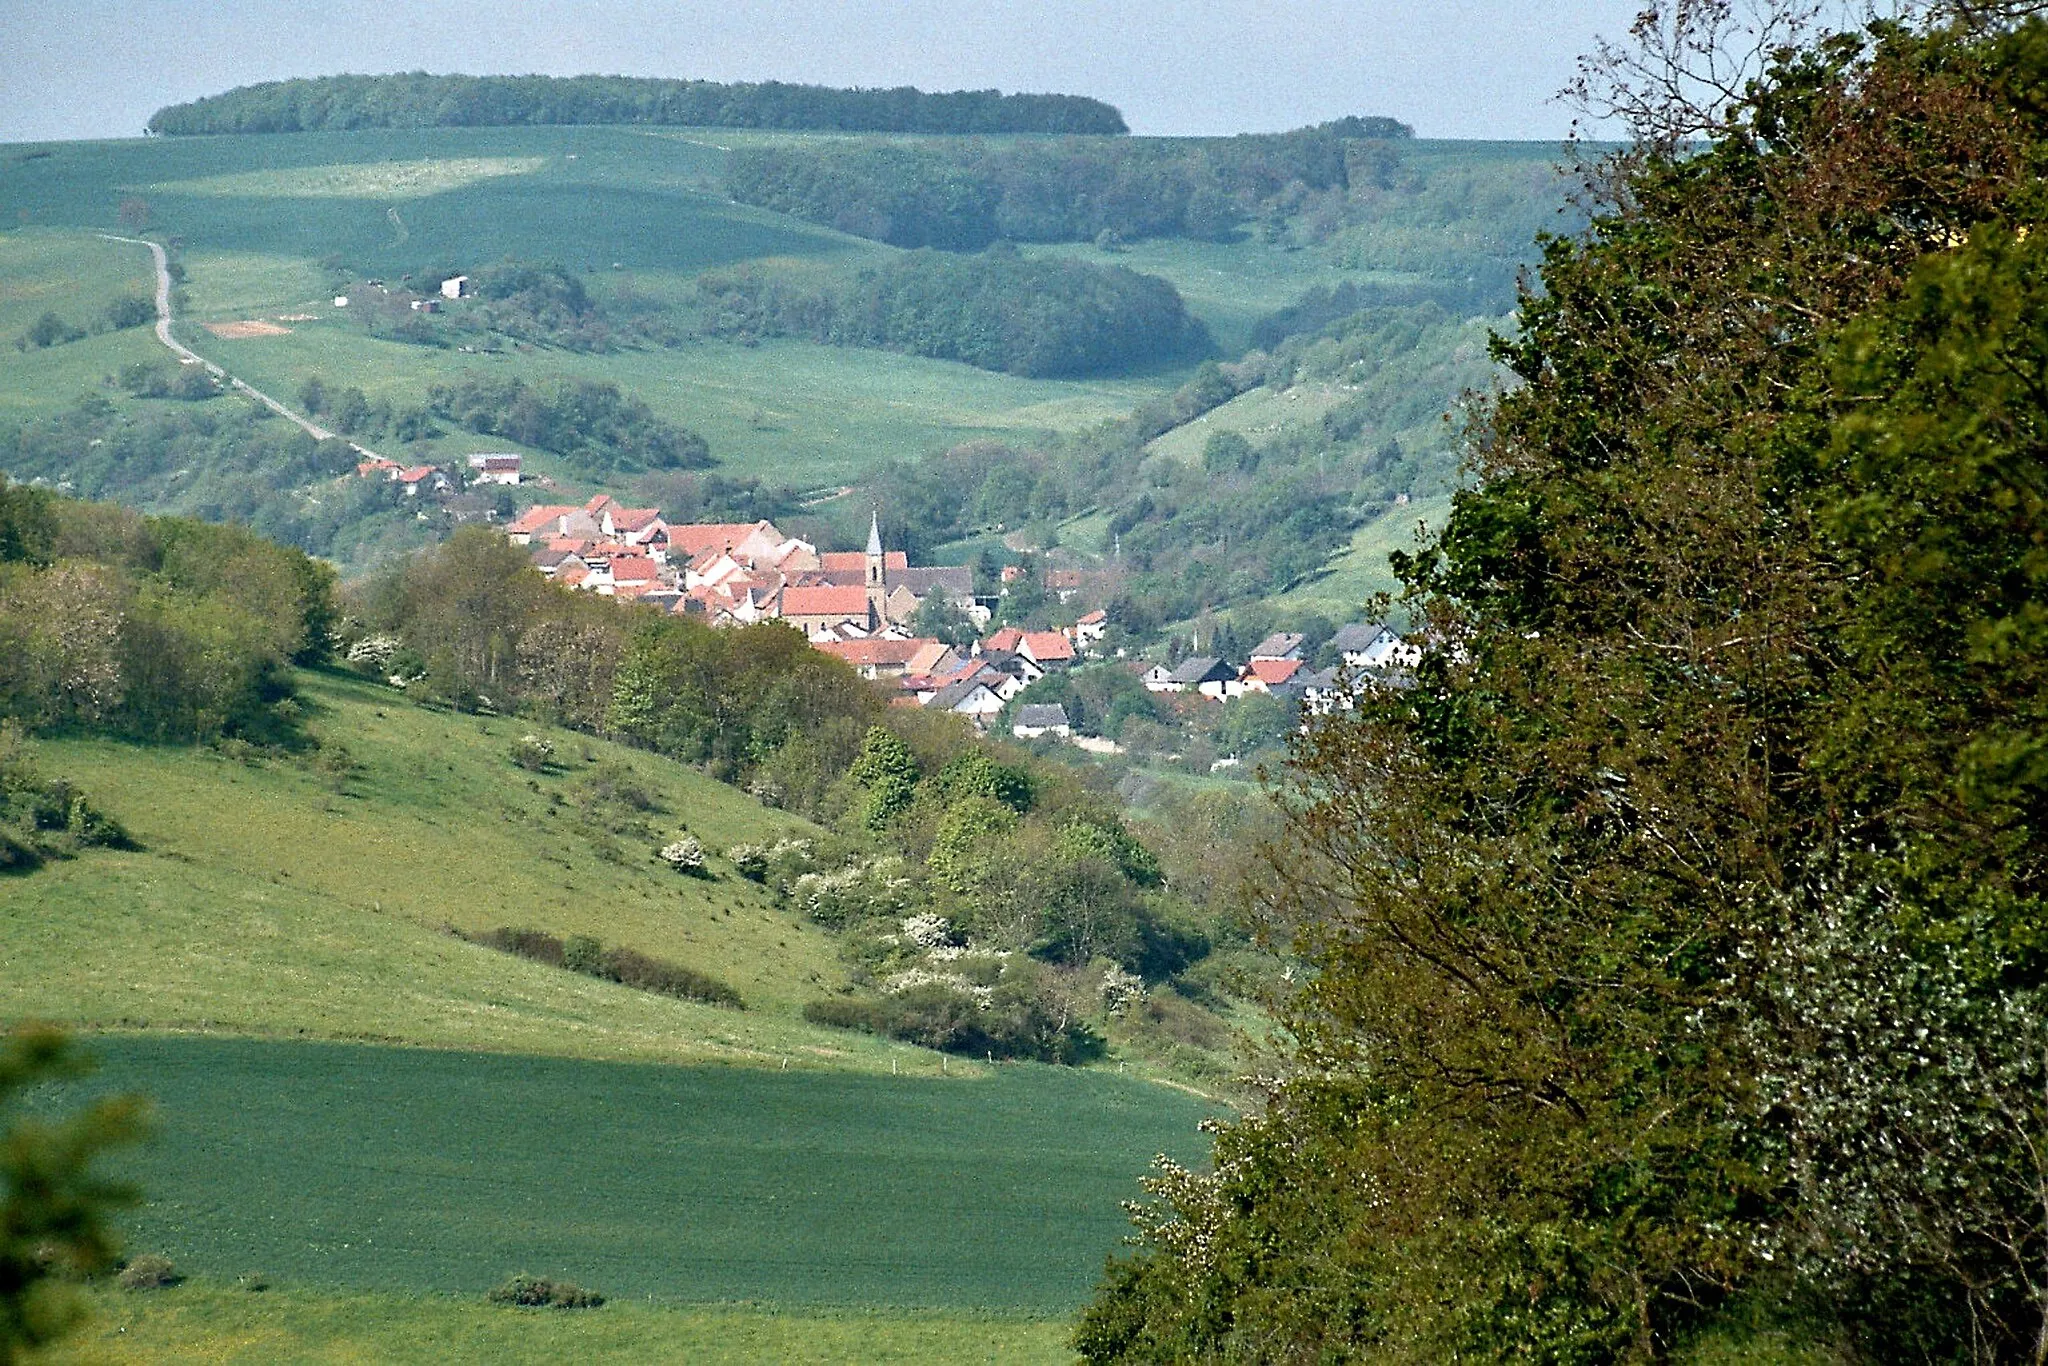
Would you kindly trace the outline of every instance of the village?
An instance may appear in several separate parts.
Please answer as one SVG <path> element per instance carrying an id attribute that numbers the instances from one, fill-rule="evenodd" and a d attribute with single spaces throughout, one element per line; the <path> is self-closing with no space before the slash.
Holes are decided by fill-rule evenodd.
<path id="1" fill-rule="evenodd" d="M 581 504 L 534 504 L 502 525 L 509 543 L 525 549 L 537 571 L 555 584 L 726 627 L 780 621 L 802 631 L 813 648 L 841 659 L 867 679 L 895 689 L 892 703 L 951 711 L 985 734 L 1026 688 L 1087 661 L 1114 659 L 1128 667 L 1147 693 L 1185 699 L 1192 706 L 1263 694 L 1317 716 L 1349 707 L 1362 686 L 1402 686 L 1420 651 L 1385 623 L 1348 623 L 1320 645 L 1323 667 L 1311 667 L 1306 637 L 1279 631 L 1261 640 L 1241 663 L 1197 651 L 1171 663 L 1127 658 L 1125 649 L 1106 650 L 1109 614 L 1100 606 L 1038 631 L 1008 624 L 988 631 L 1019 569 L 1006 565 L 995 595 L 978 595 L 971 566 L 912 566 L 905 551 L 885 549 L 877 509 L 862 551 L 826 551 L 763 520 L 747 523 L 670 523 L 656 507 L 631 507 L 601 492 Z M 466 479 L 438 466 L 405 467 L 378 456 L 359 463 L 357 476 L 395 481 L 408 497 L 449 498 L 468 488 L 522 484 L 522 457 L 514 452 L 468 456 Z M 1025 703 L 1011 710 L 1010 732 L 1019 740 L 1060 740 L 1097 753 L 1121 752 L 1112 740 L 1082 732 L 1060 703 Z M 919 628 L 932 612 L 954 615 L 986 634 L 956 645 Z M 1074 599 L 1084 576 L 1054 569 L 1045 575 L 1051 603 Z"/>

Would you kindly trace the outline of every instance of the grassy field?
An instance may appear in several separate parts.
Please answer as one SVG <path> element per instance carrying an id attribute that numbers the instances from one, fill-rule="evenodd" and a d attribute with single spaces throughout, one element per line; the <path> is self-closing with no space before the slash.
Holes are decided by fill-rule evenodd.
<path id="1" fill-rule="evenodd" d="M 94 1322 L 62 1348 L 34 1358 L 45 1366 L 166 1366 L 201 1361 L 226 1366 L 339 1366 L 343 1363 L 431 1361 L 456 1366 L 554 1366 L 558 1363 L 631 1363 L 684 1360 L 696 1366 L 738 1366 L 742 1363 L 985 1363 L 989 1366 L 1048 1366 L 1073 1360 L 1065 1345 L 1072 1328 L 1065 1320 L 1019 1315 L 808 1309 L 739 1305 L 687 1306 L 625 1302 L 582 1313 L 503 1309 L 455 1297 L 387 1292 L 320 1292 L 280 1287 L 257 1294 L 219 1283 L 196 1282 L 148 1296 L 110 1292 L 96 1298 Z"/>
<path id="2" fill-rule="evenodd" d="M 14 344 L 44 312 L 54 312 L 70 326 L 89 330 L 100 322 L 107 304 L 121 295 L 154 296 L 154 275 L 145 249 L 102 240 L 94 234 L 68 231 L 0 231 L 0 420 L 66 406 L 80 394 L 100 390 L 104 378 L 135 362 L 160 362 L 168 355 L 147 327 L 100 333 L 57 346 L 16 351 Z"/>
<path id="3" fill-rule="evenodd" d="M 1333 558 L 1323 572 L 1268 601 L 1277 610 L 1301 609 L 1322 612 L 1337 621 L 1357 620 L 1366 601 L 1376 593 L 1397 591 L 1398 587 L 1387 561 L 1392 551 L 1412 551 L 1417 547 L 1416 530 L 1419 523 L 1434 533 L 1440 531 L 1451 506 L 1450 496 L 1416 499 L 1408 505 L 1395 507 L 1377 520 L 1358 529 L 1349 547 Z"/>
<path id="4" fill-rule="evenodd" d="M 1199 465 L 1208 438 L 1217 432 L 1230 431 L 1245 436 L 1256 447 L 1283 430 L 1317 422 L 1348 396 L 1340 385 L 1310 382 L 1280 390 L 1264 387 L 1253 389 L 1183 425 L 1155 438 L 1147 447 L 1149 452 L 1181 463 Z"/>
<path id="5" fill-rule="evenodd" d="M 478 1295 L 514 1271 L 569 1279 L 621 1300 L 950 1308 L 1053 1314 L 1071 1312 L 1086 1298 L 1127 1225 L 1120 1207 L 1156 1152 L 1193 1163 L 1207 1147 L 1196 1124 L 1215 1109 L 1188 1095 L 1107 1074 L 1024 1064 L 1000 1066 L 977 1082 L 643 1065 L 299 1042 L 135 1037 L 98 1040 L 104 1068 L 91 1087 L 143 1091 L 157 1104 L 157 1136 L 122 1165 L 147 1193 L 148 1205 L 127 1217 L 128 1245 L 218 1281 L 257 1269 L 289 1286 Z M 67 1104 L 74 1091 L 49 1091 L 43 1104 Z"/>
<path id="6" fill-rule="evenodd" d="M 803 1023 L 800 1006 L 843 976 L 829 937 L 730 871 L 716 850 L 805 828 L 732 789 L 653 756 L 527 723 L 426 711 L 375 685 L 337 676 L 308 677 L 313 733 L 342 737 L 358 768 L 343 784 L 287 759 L 241 762 L 207 749 L 152 748 L 81 739 L 40 745 L 40 765 L 75 780 L 137 836 L 141 852 L 98 852 L 0 883 L 0 1018 L 45 1017 L 92 1029 L 162 1028 L 349 1039 L 596 1057 L 936 1072 L 934 1054 Z M 476 931 L 510 924 L 592 935 L 709 973 L 735 986 L 751 1008 L 743 1012 L 656 997 L 471 946 L 443 932 L 448 924 Z M 580 811 L 582 785 L 600 769 L 631 774 L 656 800 L 643 833 L 618 835 Z M 712 880 L 679 877 L 653 858 L 653 848 L 687 826 L 714 854 Z M 566 761 L 563 772 L 533 778 L 508 762 L 509 742 L 530 730 L 552 737 Z"/>

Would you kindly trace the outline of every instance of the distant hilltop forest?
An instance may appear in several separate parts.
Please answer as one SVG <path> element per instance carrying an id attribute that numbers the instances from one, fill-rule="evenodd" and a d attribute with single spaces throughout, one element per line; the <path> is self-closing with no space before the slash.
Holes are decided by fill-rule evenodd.
<path id="1" fill-rule="evenodd" d="M 436 75 L 417 72 L 385 75 L 343 75 L 259 83 L 156 111 L 148 130 L 163 135 L 288 132 L 377 128 L 464 127 L 584 124 L 630 124 L 830 131 L 959 134 L 1123 134 L 1129 131 L 1118 109 L 1094 98 L 1060 94 L 1007 94 L 994 90 L 927 93 L 914 88 L 844 89 L 777 82 L 744 83 L 586 75 L 573 77 Z"/>

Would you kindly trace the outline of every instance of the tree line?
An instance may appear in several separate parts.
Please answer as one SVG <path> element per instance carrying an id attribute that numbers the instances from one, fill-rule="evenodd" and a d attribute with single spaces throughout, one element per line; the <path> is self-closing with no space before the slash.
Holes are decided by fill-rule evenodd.
<path id="1" fill-rule="evenodd" d="M 612 382 L 567 378 L 533 384 L 517 377 L 501 378 L 472 374 L 428 389 L 427 408 L 432 413 L 476 433 L 502 437 L 567 457 L 595 475 L 704 468 L 714 463 L 706 440 L 695 431 L 656 417 L 644 401 L 624 393 Z"/>
<path id="2" fill-rule="evenodd" d="M 1476 474 L 1436 542 L 1396 562 L 1430 650 L 1411 690 L 1372 694 L 1299 740 L 1262 923 L 1306 960 L 1301 985 L 1275 1001 L 1288 1043 L 1264 1107 L 1218 1133 L 1213 1172 L 1160 1167 L 1135 1252 L 1115 1261 L 1077 1341 L 1091 1361 L 1812 1359 L 1994 1363 L 2038 1360 L 2048 1339 L 2048 959 L 2048 486 L 2048 243 L 2037 230 L 2048 128 L 2048 24 L 1979 14 L 1952 24 L 1883 24 L 1776 54 L 1731 109 L 1614 160 L 1589 231 L 1545 244 L 1541 283 L 1495 351 L 1519 382 L 1480 414 Z"/>
<path id="3" fill-rule="evenodd" d="M 319 562 L 242 529 L 175 518 L 145 518 L 123 508 L 62 498 L 0 479 L 0 714 L 34 733 L 96 732 L 152 741 L 291 738 L 297 718 L 289 667 L 324 657 L 333 616 L 334 573 Z"/>
<path id="4" fill-rule="evenodd" d="M 1349 119 L 1288 133 L 1203 139 L 1068 138 L 1055 141 L 908 145 L 876 142 L 738 148 L 726 159 L 725 186 L 732 198 L 897 246 L 973 250 L 999 239 L 1023 242 L 1102 241 L 1105 245 L 1154 237 L 1227 238 L 1249 217 L 1292 185 L 1321 190 L 1347 188 L 1357 139 L 1372 139 L 1369 155 L 1380 175 L 1397 156 L 1390 142 L 1413 134 L 1392 119 Z"/>
<path id="5" fill-rule="evenodd" d="M 914 88 L 846 89 L 779 82 L 743 83 L 589 75 L 572 77 L 410 74 L 342 75 L 258 83 L 158 110 L 148 121 L 149 132 L 161 135 L 268 133 L 374 128 L 473 127 L 575 124 L 649 125 L 936 134 L 1123 134 L 1128 129 L 1115 107 L 1084 96 L 980 91 L 926 92 Z"/>
<path id="6" fill-rule="evenodd" d="M 921 250 L 864 271 L 843 284 L 807 284 L 783 274 L 753 268 L 706 274 L 697 281 L 697 303 L 707 332 L 729 338 L 792 336 L 825 343 L 895 350 L 1030 377 L 1116 374 L 1202 354 L 1213 346 L 1204 327 L 1190 315 L 1176 288 L 1159 277 L 1081 262 L 1025 259 L 1010 250 L 966 256 Z"/>

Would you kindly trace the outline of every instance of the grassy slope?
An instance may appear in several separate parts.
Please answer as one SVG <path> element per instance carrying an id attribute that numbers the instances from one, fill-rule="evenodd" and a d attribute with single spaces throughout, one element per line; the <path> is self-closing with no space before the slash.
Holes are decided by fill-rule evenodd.
<path id="1" fill-rule="evenodd" d="M 145 249 L 101 240 L 88 232 L 35 230 L 0 233 L 0 420 L 70 404 L 81 393 L 100 389 L 102 378 L 138 361 L 160 363 L 170 357 L 147 327 L 104 333 L 54 347 L 16 351 L 13 343 L 47 310 L 76 328 L 96 325 L 108 303 L 123 294 L 154 296 L 154 275 Z"/>
<path id="2" fill-rule="evenodd" d="M 1033 1366 L 1071 1361 L 1068 1324 L 1057 1320 L 932 1312 L 793 1311 L 732 1305 L 693 1307 L 617 1302 L 587 1313 L 508 1310 L 454 1297 L 368 1292 L 325 1294 L 281 1287 L 258 1295 L 216 1283 L 197 1283 L 147 1297 L 110 1292 L 99 1297 L 94 1323 L 64 1348 L 37 1359 L 56 1366 L 169 1366 L 201 1360 L 226 1366 L 298 1366 L 433 1359 L 449 1366 L 554 1366 L 559 1362 L 634 1364 L 654 1360 L 725 1366 L 741 1363 L 946 1362 Z"/>
<path id="3" fill-rule="evenodd" d="M 1440 530 L 1452 504 L 1449 496 L 1421 499 L 1392 509 L 1382 517 L 1359 528 L 1349 546 L 1332 559 L 1324 571 L 1269 601 L 1279 610 L 1300 609 L 1322 612 L 1338 622 L 1358 619 L 1368 598 L 1378 593 L 1396 591 L 1399 587 L 1387 563 L 1391 551 L 1415 551 L 1417 523 L 1426 524 L 1432 532 Z"/>
<path id="4" fill-rule="evenodd" d="M 255 1267 L 291 1286 L 478 1294 L 516 1270 L 573 1280 L 624 1300 L 931 1307 L 1054 1314 L 1083 1302 L 1127 1224 L 1120 1207 L 1155 1152 L 1193 1162 L 1207 1145 L 1195 1126 L 1213 1107 L 1187 1095 L 1106 1074 L 1021 1064 L 1000 1067 L 980 1081 L 665 1066 L 278 1041 L 147 1037 L 101 1040 L 104 1069 L 94 1088 L 140 1089 L 156 1102 L 156 1138 L 122 1163 L 149 1195 L 149 1204 L 125 1219 L 131 1249 L 161 1251 L 187 1271 L 225 1280 Z"/>
<path id="5" fill-rule="evenodd" d="M 91 740 L 44 744 L 42 764 L 77 781 L 132 829 L 144 852 L 99 852 L 0 883 L 0 1018 L 41 1015 L 93 1028 L 199 1028 L 599 1057 L 936 1070 L 932 1055 L 802 1023 L 799 1005 L 841 975 L 831 942 L 714 858 L 715 880 L 683 879 L 651 859 L 653 844 L 686 824 L 711 850 L 801 827 L 729 788 L 649 755 L 517 722 L 424 711 L 369 683 L 323 676 L 309 680 L 314 732 L 339 737 L 361 767 L 342 792 L 301 764 L 276 760 L 244 765 L 208 750 L 149 749 Z M 477 930 L 511 923 L 596 936 L 709 972 L 735 985 L 752 1008 L 742 1013 L 649 996 L 465 944 L 440 931 L 446 923 Z M 616 838 L 579 829 L 572 796 L 585 754 L 629 767 L 660 795 L 649 835 Z M 554 736 L 569 771 L 530 781 L 506 759 L 510 739 L 532 728 Z"/>

